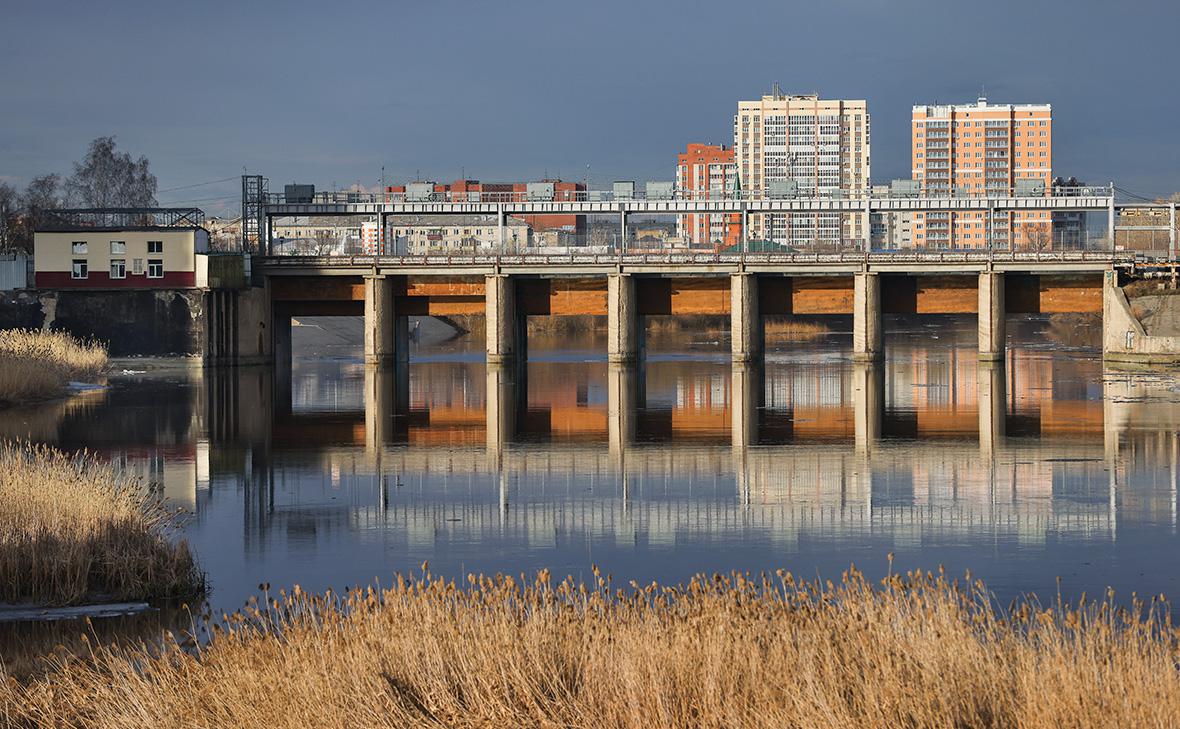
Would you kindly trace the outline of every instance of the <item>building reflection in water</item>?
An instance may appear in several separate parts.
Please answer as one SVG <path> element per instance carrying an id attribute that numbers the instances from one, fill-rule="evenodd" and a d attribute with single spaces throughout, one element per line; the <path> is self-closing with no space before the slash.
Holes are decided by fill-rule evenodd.
<path id="1" fill-rule="evenodd" d="M 836 559 L 865 550 L 1009 544 L 1032 552 L 1063 544 L 1113 544 L 1120 530 L 1154 524 L 1176 531 L 1180 406 L 1171 377 L 1104 373 L 1098 360 L 1014 350 L 1006 363 L 980 363 L 971 349 L 913 347 L 876 366 L 826 359 L 817 364 L 769 360 L 761 366 L 667 359 L 630 367 L 594 362 L 530 362 L 526 368 L 488 368 L 481 362 L 429 362 L 389 368 L 333 363 L 277 371 L 245 368 L 207 372 L 194 383 L 114 383 L 102 404 L 63 412 L 52 430 L 58 444 L 96 448 L 147 474 L 173 502 L 194 513 L 190 538 L 228 556 L 212 569 L 237 570 L 256 563 L 306 581 L 296 567 L 332 556 L 348 579 L 364 581 L 391 562 L 401 570 L 424 558 L 469 568 L 502 559 L 527 572 L 577 551 L 570 545 L 604 542 L 619 550 L 763 548 L 778 557 L 820 545 Z"/>

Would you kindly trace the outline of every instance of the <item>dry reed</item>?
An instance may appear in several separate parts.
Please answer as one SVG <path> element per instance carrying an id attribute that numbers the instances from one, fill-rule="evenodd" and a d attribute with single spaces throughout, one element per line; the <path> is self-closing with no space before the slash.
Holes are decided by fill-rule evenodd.
<path id="1" fill-rule="evenodd" d="M 1032 603 L 1004 612 L 994 609 L 981 585 L 918 572 L 889 578 L 875 586 L 851 569 L 838 584 L 796 581 L 790 575 L 699 578 L 675 589 L 650 585 L 615 592 L 608 581 L 551 584 L 545 572 L 529 584 L 506 577 L 472 577 L 466 586 L 435 578 L 399 579 L 391 590 L 355 590 L 343 595 L 269 594 L 225 621 L 210 643 L 198 649 L 171 641 L 151 649 L 95 647 L 83 657 L 56 657 L 52 673 L 23 685 L 11 680 L 0 688 L 0 707 L 11 726 L 226 726 L 713 727 L 991 727 L 1174 726 L 1180 723 L 1180 673 L 1177 668 L 1177 636 L 1162 602 L 1117 609 L 1111 596 L 1096 605 L 1043 609 Z"/>
<path id="2" fill-rule="evenodd" d="M 174 513 L 167 511 L 158 498 L 146 493 L 139 484 L 116 473 L 112 467 L 85 455 L 69 456 L 49 448 L 7 444 L 0 447 L 0 602 L 27 602 L 62 605 L 111 600 L 154 600 L 191 598 L 203 591 L 204 581 L 185 542 L 173 540 Z"/>
<path id="3" fill-rule="evenodd" d="M 0 330 L 0 403 L 12 403 L 49 398 L 61 395 L 70 381 L 95 378 L 106 366 L 108 359 L 106 349 L 99 344 L 80 341 L 65 333 L 27 330 Z"/>

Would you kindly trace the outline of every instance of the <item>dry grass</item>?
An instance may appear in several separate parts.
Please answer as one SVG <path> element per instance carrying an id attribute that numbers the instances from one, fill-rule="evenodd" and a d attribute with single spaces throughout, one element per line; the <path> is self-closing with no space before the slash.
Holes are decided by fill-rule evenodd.
<path id="1" fill-rule="evenodd" d="M 588 587 L 568 580 L 552 586 L 544 573 L 528 586 L 508 578 L 474 578 L 464 587 L 439 579 L 399 580 L 393 589 L 353 591 L 344 596 L 295 594 L 265 599 L 228 619 L 211 643 L 199 650 L 172 643 L 153 649 L 96 648 L 83 658 L 57 657 L 53 673 L 30 683 L 0 685 L 0 708 L 13 726 L 247 726 L 694 727 L 989 727 L 1174 726 L 1180 723 L 1180 673 L 1177 668 L 1177 637 L 1161 602 L 1117 610 L 1109 600 L 1075 609 L 1022 606 L 1004 616 L 992 608 L 979 584 L 961 588 L 939 576 L 917 573 L 871 585 L 853 570 L 839 584 L 799 583 L 786 574 L 752 580 L 744 576 L 699 578 L 682 587 L 635 586 L 623 594 L 602 581 Z"/>
<path id="2" fill-rule="evenodd" d="M 70 381 L 92 379 L 106 367 L 108 359 L 106 349 L 99 344 L 82 342 L 65 333 L 24 330 L 0 330 L 0 403 L 12 403 L 49 398 L 61 395 Z"/>
<path id="3" fill-rule="evenodd" d="M 0 445 L 0 603 L 33 602 L 42 604 L 65 605 L 107 600 L 154 600 L 191 597 L 203 591 L 203 579 L 186 544 L 171 539 L 175 516 L 137 483 L 117 475 L 111 467 L 85 455 L 71 457 L 47 447 Z"/>

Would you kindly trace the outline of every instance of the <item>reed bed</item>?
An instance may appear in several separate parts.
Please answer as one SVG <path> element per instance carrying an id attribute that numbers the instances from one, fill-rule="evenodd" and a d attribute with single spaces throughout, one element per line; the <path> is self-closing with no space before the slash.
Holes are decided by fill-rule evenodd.
<path id="1" fill-rule="evenodd" d="M 44 446 L 0 445 L 0 603 L 34 603 L 52 605 L 68 605 L 106 601 L 188 599 L 202 593 L 205 582 L 186 543 L 172 538 L 176 514 L 166 510 L 158 498 L 149 494 L 135 481 L 120 476 L 112 467 L 86 455 L 70 456 Z"/>
<path id="2" fill-rule="evenodd" d="M 51 673 L 24 685 L 10 680 L 0 687 L 0 709 L 12 726 L 539 727 L 995 727 L 1176 726 L 1180 721 L 1180 673 L 1177 668 L 1177 637 L 1164 604 L 1155 600 L 1118 609 L 1109 595 L 1096 605 L 1042 607 L 1028 602 L 1003 612 L 994 608 L 982 585 L 920 572 L 891 576 L 875 585 L 852 569 L 838 583 L 800 582 L 788 575 L 699 577 L 680 587 L 637 586 L 615 591 L 607 578 L 588 585 L 566 580 L 472 577 L 461 585 L 438 578 L 400 579 L 389 589 L 354 590 L 342 595 L 268 594 L 223 621 L 210 642 L 200 647 L 173 640 L 153 648 L 94 647 L 82 657 L 56 657 Z"/>
<path id="3" fill-rule="evenodd" d="M 61 395 L 71 380 L 90 380 L 101 373 L 108 363 L 107 351 L 102 345 L 78 340 L 65 333 L 27 330 L 0 330 L 0 404 L 44 399 Z"/>

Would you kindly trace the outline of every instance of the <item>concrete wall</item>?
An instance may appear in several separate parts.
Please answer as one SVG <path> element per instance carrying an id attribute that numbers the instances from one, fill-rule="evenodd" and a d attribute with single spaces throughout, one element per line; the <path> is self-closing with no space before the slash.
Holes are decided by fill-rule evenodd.
<path id="1" fill-rule="evenodd" d="M 28 328 L 64 331 L 78 337 L 98 340 L 107 345 L 112 356 L 200 356 L 204 350 L 205 326 L 202 291 L 193 290 L 133 290 L 129 291 L 83 291 L 27 292 L 0 298 L 0 328 Z"/>
<path id="2" fill-rule="evenodd" d="M 1150 336 L 1133 312 L 1122 288 L 1117 285 L 1117 271 L 1106 272 L 1103 289 L 1103 349 L 1104 359 L 1116 362 L 1151 364 L 1180 364 L 1180 336 Z"/>

